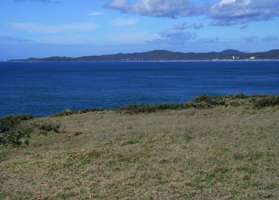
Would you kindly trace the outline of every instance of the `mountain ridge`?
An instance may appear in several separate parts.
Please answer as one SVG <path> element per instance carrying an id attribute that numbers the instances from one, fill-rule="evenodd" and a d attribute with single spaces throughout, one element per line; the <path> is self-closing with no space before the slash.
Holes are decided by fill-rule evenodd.
<path id="1" fill-rule="evenodd" d="M 177 60 L 183 60 L 187 61 L 196 60 L 253 60 L 265 60 L 270 59 L 279 60 L 279 49 L 273 49 L 268 51 L 262 52 L 244 52 L 233 49 L 229 49 L 218 52 L 180 52 L 165 50 L 155 50 L 143 52 L 126 53 L 122 53 L 102 55 L 93 55 L 77 57 L 55 56 L 39 58 L 34 58 L 8 60 L 11 61 L 21 61 L 25 62 L 44 61 L 157 61 L 164 60 L 168 61 Z"/>

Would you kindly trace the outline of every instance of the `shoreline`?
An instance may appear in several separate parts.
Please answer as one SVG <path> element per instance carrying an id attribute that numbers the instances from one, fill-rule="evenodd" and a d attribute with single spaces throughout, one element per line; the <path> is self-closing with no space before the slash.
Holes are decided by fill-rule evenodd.
<path id="1" fill-rule="evenodd" d="M 81 114 L 99 112 L 108 112 L 131 113 L 150 113 L 165 110 L 180 110 L 194 108 L 202 109 L 207 108 L 212 108 L 218 106 L 241 106 L 236 103 L 236 105 L 234 101 L 243 101 L 248 105 L 254 107 L 258 107 L 259 102 L 267 105 L 263 105 L 264 108 L 270 106 L 267 104 L 276 104 L 273 106 L 279 105 L 279 96 L 275 95 L 246 95 L 241 93 L 240 94 L 217 96 L 207 96 L 209 95 L 198 96 L 190 101 L 186 101 L 183 103 L 169 103 L 147 104 L 131 104 L 126 106 L 122 106 L 114 108 L 97 108 L 75 109 L 66 109 L 62 111 L 58 111 L 51 114 L 39 115 L 26 114 L 22 113 L 18 114 L 11 114 L 0 116 L 0 120 L 7 117 L 30 116 L 36 118 L 57 117 L 74 115 Z"/>
<path id="2" fill-rule="evenodd" d="M 279 59 L 257 59 L 253 60 L 245 59 L 241 60 L 221 59 L 219 60 L 125 60 L 105 61 L 107 60 L 99 61 L 93 61 L 95 60 L 89 61 L 49 61 L 45 60 L 31 61 L 9 61 L 11 60 L 5 61 L 0 61 L 0 63 L 58 63 L 56 62 L 63 63 L 180 63 L 187 62 L 189 63 L 194 62 L 192 63 L 199 62 L 279 62 Z"/>

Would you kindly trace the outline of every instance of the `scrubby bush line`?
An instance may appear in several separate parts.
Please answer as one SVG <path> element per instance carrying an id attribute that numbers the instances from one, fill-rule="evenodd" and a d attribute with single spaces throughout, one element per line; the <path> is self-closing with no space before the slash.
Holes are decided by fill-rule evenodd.
<path id="1" fill-rule="evenodd" d="M 218 106 L 223 106 L 227 105 L 236 106 L 242 105 L 234 102 L 231 102 L 231 100 L 240 99 L 245 99 L 249 97 L 243 94 L 238 94 L 240 95 L 230 96 L 208 96 L 206 95 L 195 98 L 192 102 L 183 104 L 172 104 L 152 105 L 145 104 L 141 105 L 131 105 L 127 107 L 123 108 L 120 109 L 120 113 L 121 112 L 132 114 L 145 113 L 149 113 L 166 110 L 177 110 L 193 108 L 200 109 L 205 109 L 212 108 Z"/>
<path id="2" fill-rule="evenodd" d="M 243 105 L 244 102 L 249 105 L 252 105 L 254 108 L 259 109 L 267 107 L 279 106 L 279 96 L 248 96 L 242 93 L 238 94 L 225 96 L 213 96 L 205 95 L 196 97 L 193 101 L 188 103 L 174 104 L 161 104 L 157 105 L 147 104 L 131 105 L 118 109 L 119 112 L 124 113 L 134 114 L 143 113 L 151 113 L 159 111 L 168 110 L 177 110 L 193 108 L 200 109 L 206 109 L 213 108 L 217 106 L 231 106 L 235 107 Z M 65 110 L 64 112 L 58 113 L 53 116 L 58 117 L 69 116 L 77 114 L 83 114 L 92 112 L 96 112 L 105 111 L 104 109 L 97 109 L 88 109 L 80 111 Z"/>
<path id="3" fill-rule="evenodd" d="M 242 94 L 236 94 L 238 95 L 222 96 L 211 96 L 205 95 L 197 97 L 191 102 L 183 104 L 173 104 L 151 105 L 146 104 L 140 105 L 132 105 L 119 109 L 120 112 L 125 113 L 131 114 L 146 113 L 151 113 L 159 111 L 168 110 L 177 110 L 193 108 L 198 109 L 206 109 L 213 108 L 217 106 L 231 106 L 235 107 L 244 105 L 245 104 L 257 109 L 262 109 L 260 108 L 279 106 L 279 96 L 249 96 Z"/>
<path id="4" fill-rule="evenodd" d="M 91 112 L 97 112 L 104 111 L 104 109 L 97 109 L 93 108 L 95 109 L 87 109 L 79 111 L 75 111 L 68 109 L 65 110 L 65 111 L 55 114 L 54 117 L 58 117 L 69 116 L 77 114 L 83 114 Z"/>
<path id="5" fill-rule="evenodd" d="M 123 108 L 122 107 L 119 111 L 121 112 L 133 114 L 142 113 L 150 113 L 162 110 L 176 110 L 188 108 L 186 106 L 186 104 L 171 104 L 153 105 L 144 104 L 142 105 L 131 105 L 127 107 Z"/>

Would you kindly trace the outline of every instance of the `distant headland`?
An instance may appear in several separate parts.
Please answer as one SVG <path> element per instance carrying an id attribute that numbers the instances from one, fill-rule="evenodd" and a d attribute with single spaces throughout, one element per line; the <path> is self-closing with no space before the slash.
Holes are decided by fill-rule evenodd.
<path id="1" fill-rule="evenodd" d="M 54 62 L 61 61 L 139 61 L 137 62 L 146 61 L 196 61 L 194 60 L 201 61 L 217 61 L 230 60 L 234 61 L 243 60 L 251 61 L 256 60 L 279 60 L 279 49 L 272 50 L 263 52 L 242 52 L 237 50 L 230 49 L 219 52 L 205 52 L 201 53 L 191 52 L 178 52 L 163 50 L 156 50 L 144 52 L 136 53 L 122 53 L 106 55 L 99 55 L 76 57 L 62 57 L 58 56 L 39 58 L 34 58 L 20 59 L 8 60 L 14 62 L 25 62 L 48 61 L 56 61 Z"/>

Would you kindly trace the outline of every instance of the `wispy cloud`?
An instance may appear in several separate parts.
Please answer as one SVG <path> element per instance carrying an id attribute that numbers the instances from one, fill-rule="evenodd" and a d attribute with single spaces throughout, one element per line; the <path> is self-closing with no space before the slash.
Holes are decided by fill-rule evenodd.
<path id="1" fill-rule="evenodd" d="M 183 45 L 188 42 L 191 41 L 195 40 L 197 38 L 195 33 L 184 31 L 171 30 L 167 30 L 167 31 L 159 33 L 155 39 L 151 40 L 151 43 L 163 44 L 176 45 Z"/>
<path id="2" fill-rule="evenodd" d="M 205 24 L 201 23 L 189 23 L 183 22 L 185 23 L 176 24 L 174 27 L 174 29 L 178 30 L 182 30 L 191 29 L 197 30 L 201 29 L 205 27 Z"/>
<path id="3" fill-rule="evenodd" d="M 93 31 L 96 29 L 97 25 L 91 22 L 85 22 L 81 23 L 73 23 L 69 24 L 51 25 L 42 24 L 32 23 L 12 23 L 11 26 L 16 29 L 24 31 L 33 32 L 50 34 L 70 32 L 76 32 Z"/>
<path id="4" fill-rule="evenodd" d="M 138 20 L 137 19 L 129 18 L 117 18 L 112 21 L 112 26 L 119 27 L 123 27 L 132 26 L 136 24 L 137 24 Z"/>
<path id="5" fill-rule="evenodd" d="M 34 41 L 27 39 L 19 37 L 15 37 L 6 35 L 0 35 L 0 43 L 3 44 L 14 44 L 25 43 L 29 43 Z"/>
<path id="6" fill-rule="evenodd" d="M 268 37 L 264 37 L 262 40 L 265 42 L 274 42 L 279 40 L 278 36 L 266 36 Z"/>
<path id="7" fill-rule="evenodd" d="M 141 15 L 149 16 L 162 17 L 173 17 L 171 18 L 182 16 L 190 16 L 199 14 L 201 10 L 200 11 L 201 7 L 195 7 L 191 0 L 139 0 L 131 2 L 127 0 L 110 0 L 110 2 L 106 6 L 110 8 L 119 10 L 125 13 L 133 13 Z"/>
<path id="8" fill-rule="evenodd" d="M 104 13 L 99 11 L 95 11 L 95 12 L 88 13 L 88 16 L 100 16 L 104 15 Z"/>
<path id="9" fill-rule="evenodd" d="M 121 32 L 123 33 L 114 34 L 110 36 L 111 37 L 107 39 L 110 44 L 132 45 L 138 44 L 137 45 L 149 43 L 149 41 L 153 40 L 156 38 L 156 34 L 145 32 Z"/>
<path id="10" fill-rule="evenodd" d="M 197 35 L 192 31 L 195 30 L 203 28 L 205 25 L 201 23 L 194 23 L 190 24 L 186 23 L 179 23 L 181 24 L 177 24 L 170 28 L 157 34 L 157 37 L 153 40 L 151 41 L 152 43 L 176 45 L 185 45 L 183 44 L 190 42 L 188 41 L 193 41 L 197 39 Z"/>
<path id="11" fill-rule="evenodd" d="M 263 37 L 253 36 L 245 37 L 244 40 L 246 43 L 260 43 L 258 42 L 270 43 L 279 41 L 279 38 L 278 37 L 274 35 L 272 35 Z"/>
<path id="12" fill-rule="evenodd" d="M 14 0 L 14 2 L 35 2 L 50 3 L 57 3 L 61 1 L 58 0 Z"/>

